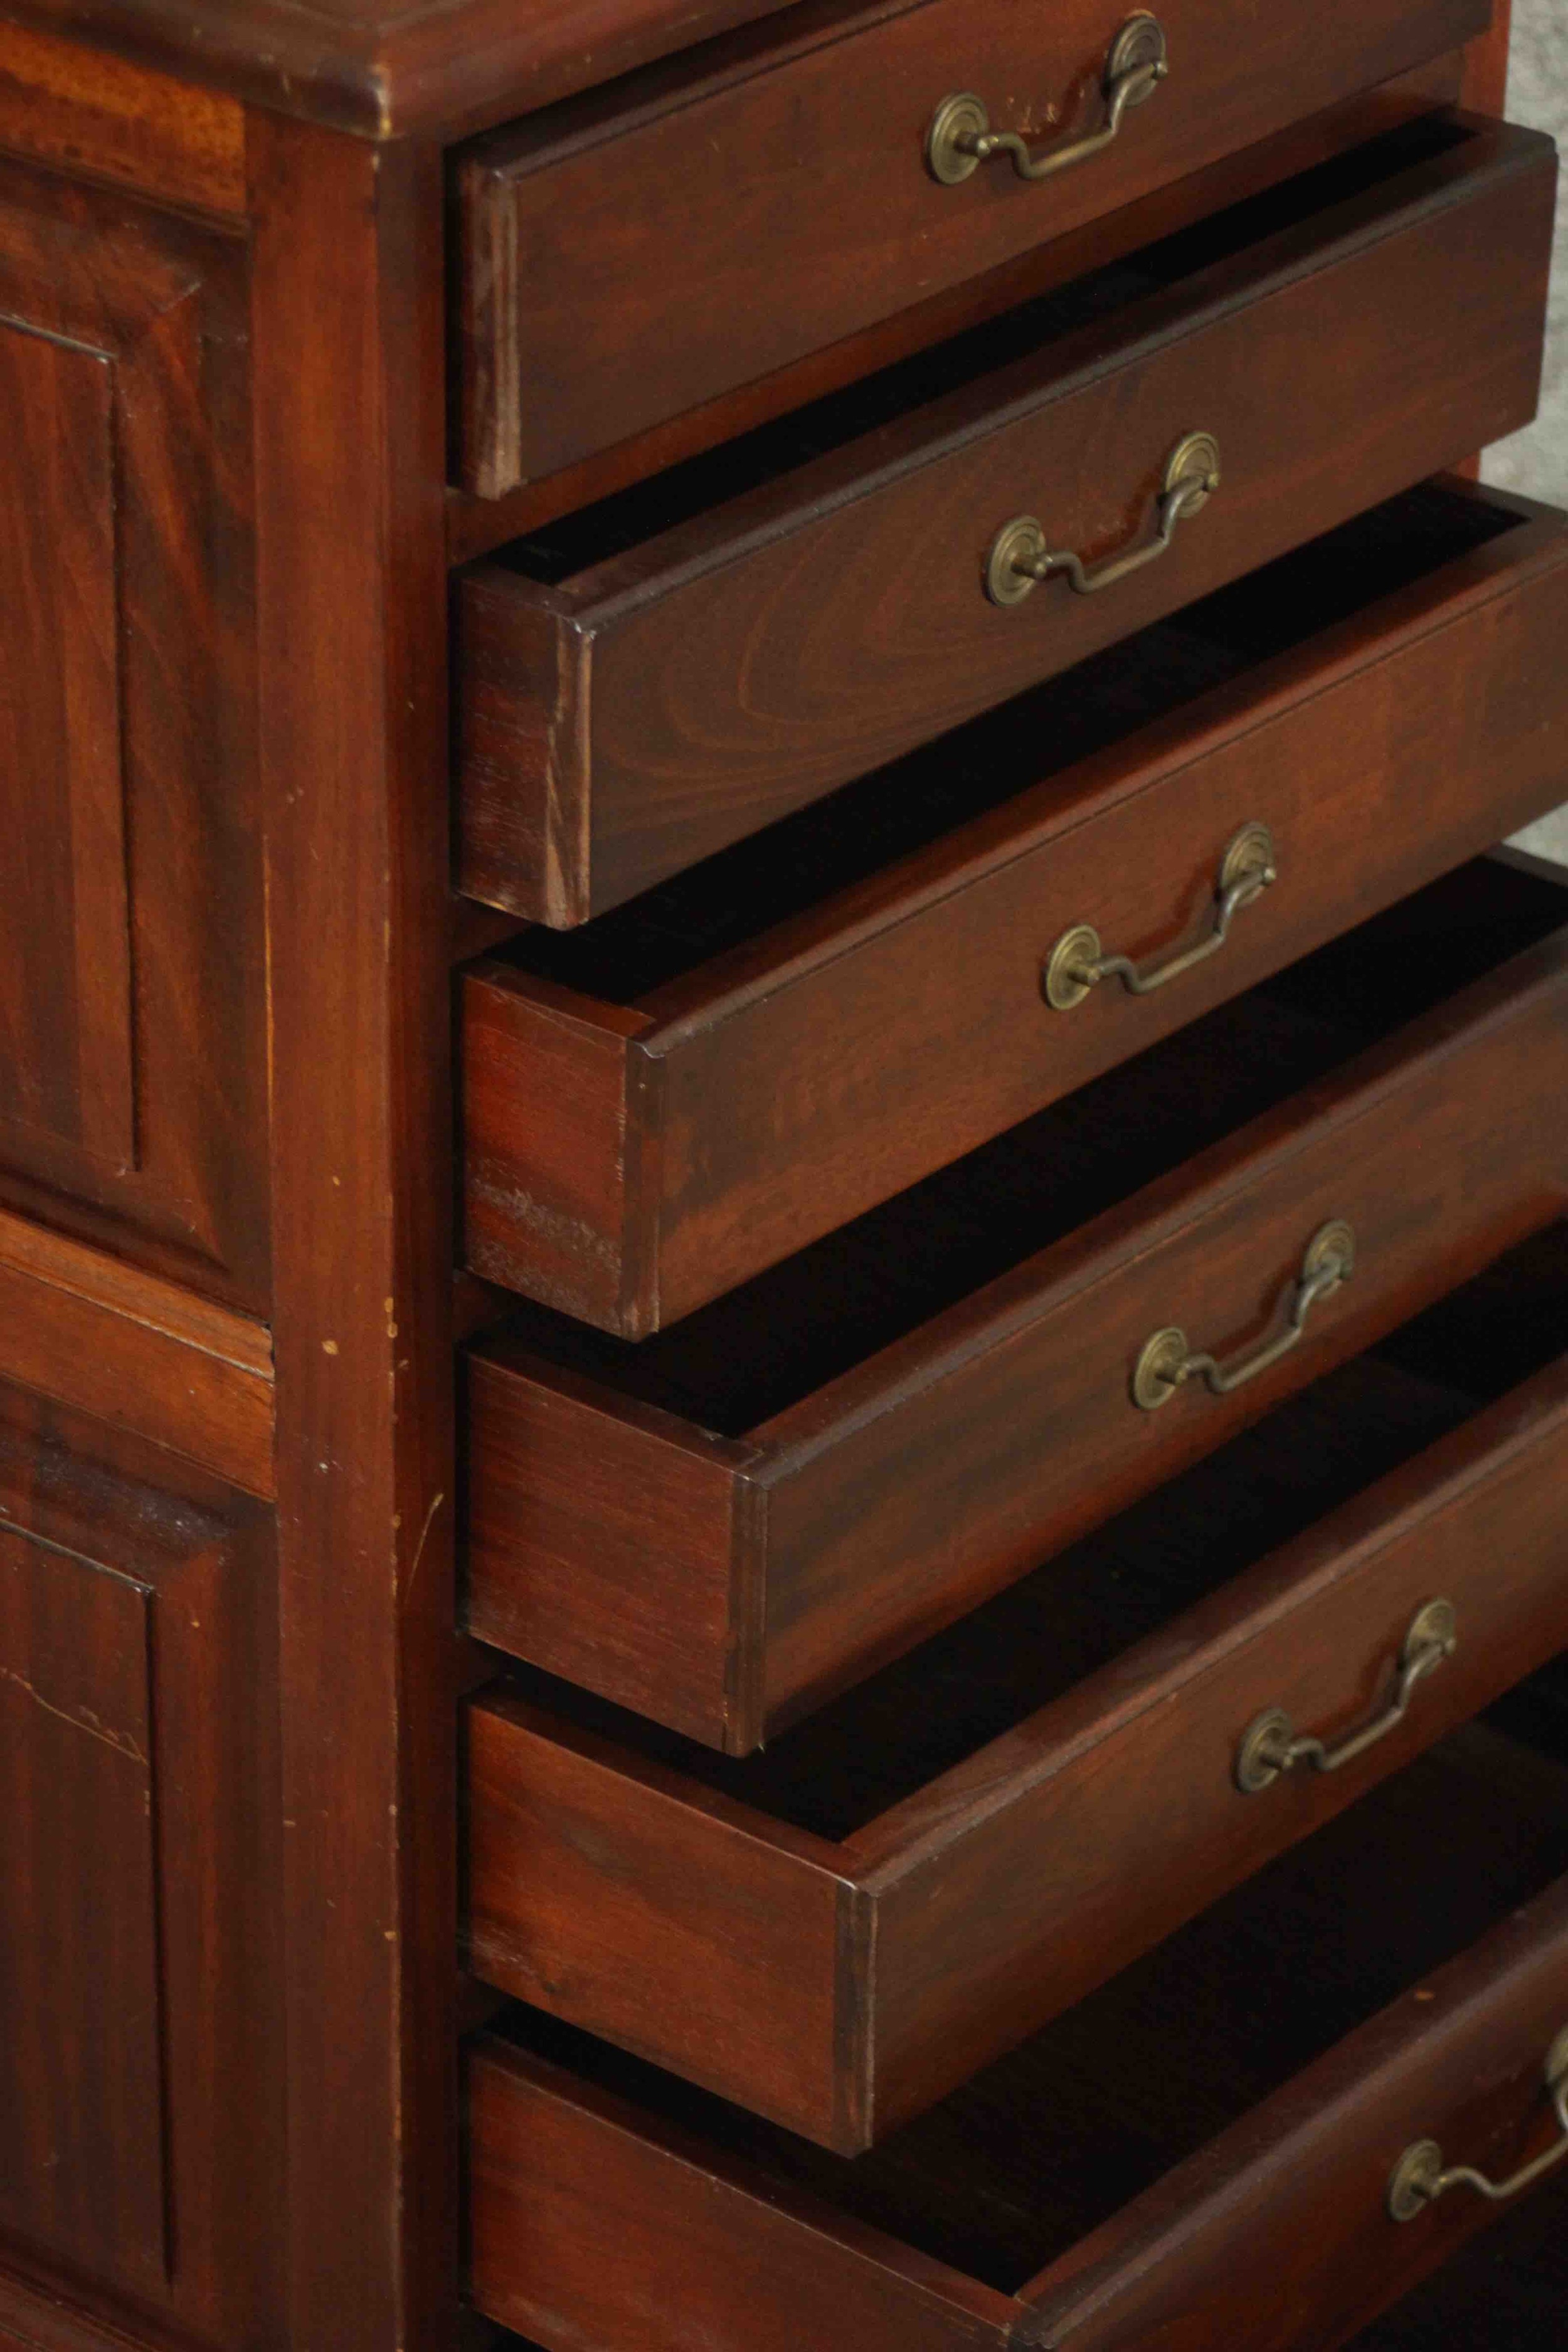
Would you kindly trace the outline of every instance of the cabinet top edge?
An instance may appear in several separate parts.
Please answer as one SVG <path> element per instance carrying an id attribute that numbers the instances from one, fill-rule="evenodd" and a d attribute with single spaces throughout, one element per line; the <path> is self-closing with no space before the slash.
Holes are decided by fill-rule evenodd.
<path id="1" fill-rule="evenodd" d="M 2 0 L 4 19 L 64 37 L 260 106 L 373 140 L 418 137 L 456 138 L 571 95 L 714 36 L 789 11 L 794 0 Z"/>

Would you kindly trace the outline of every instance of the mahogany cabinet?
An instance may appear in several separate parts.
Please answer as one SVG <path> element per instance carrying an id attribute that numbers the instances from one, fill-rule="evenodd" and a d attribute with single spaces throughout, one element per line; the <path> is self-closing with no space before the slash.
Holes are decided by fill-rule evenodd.
<path id="1" fill-rule="evenodd" d="M 1557 172 L 1550 142 L 1500 121 L 1507 16 L 1477 0 L 1026 5 L 990 0 L 0 0 L 0 811 L 8 889 L 0 948 L 0 2346 L 4 2352 L 998 2352 L 1414 2349 L 1442 2314 L 1549 2300 L 1568 2143 L 1568 877 L 1498 846 L 1568 793 L 1568 518 L 1465 478 L 1537 402 Z"/>
<path id="2" fill-rule="evenodd" d="M 7 1386 L 0 1401 L 0 1947 L 1 2228 L 27 2269 L 61 2263 L 95 2292 L 216 2344 L 262 2341 L 279 2326 L 279 2159 L 283 2132 L 278 2002 L 279 1822 L 271 1530 L 266 1507 L 167 1454 Z"/>

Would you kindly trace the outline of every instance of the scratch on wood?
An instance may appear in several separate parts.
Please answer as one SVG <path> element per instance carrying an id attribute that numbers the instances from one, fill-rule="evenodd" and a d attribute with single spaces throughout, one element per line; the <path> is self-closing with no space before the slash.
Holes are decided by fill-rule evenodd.
<path id="1" fill-rule="evenodd" d="M 144 1769 L 151 1769 L 150 1759 L 134 1741 L 111 1730 L 89 1715 L 61 1708 L 49 1701 L 23 1675 L 12 1669 L 0 1666 L 0 1679 L 12 1685 L 29 1697 L 45 1712 L 135 1761 Z"/>

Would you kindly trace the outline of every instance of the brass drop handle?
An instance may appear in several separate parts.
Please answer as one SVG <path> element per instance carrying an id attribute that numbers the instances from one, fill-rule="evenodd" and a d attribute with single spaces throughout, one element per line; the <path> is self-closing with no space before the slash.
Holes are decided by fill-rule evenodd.
<path id="1" fill-rule="evenodd" d="M 1012 519 L 995 536 L 986 561 L 984 590 L 993 604 L 1008 608 L 1022 604 L 1039 583 L 1060 572 L 1075 594 L 1100 593 L 1144 568 L 1167 551 L 1179 523 L 1196 515 L 1221 484 L 1220 461 L 1216 439 L 1205 431 L 1187 434 L 1170 454 L 1157 501 L 1158 521 L 1155 536 L 1143 545 L 1089 570 L 1077 552 L 1052 549 L 1039 520 L 1025 514 Z"/>
<path id="2" fill-rule="evenodd" d="M 1311 1735 L 1299 1735 L 1289 1714 L 1275 1706 L 1259 1715 L 1242 1736 L 1235 1764 L 1235 1784 L 1243 1794 L 1260 1793 L 1288 1771 L 1303 1763 L 1321 1773 L 1333 1773 L 1352 1762 L 1391 1734 L 1405 1717 L 1416 1687 L 1453 1656 L 1458 1647 L 1457 1614 L 1451 1603 L 1440 1598 L 1426 1604 L 1412 1620 L 1399 1654 L 1394 1692 L 1386 1706 L 1359 1730 L 1331 1745 Z"/>
<path id="3" fill-rule="evenodd" d="M 1223 1367 L 1212 1354 L 1191 1351 L 1185 1333 L 1178 1327 L 1167 1327 L 1152 1335 L 1141 1351 L 1132 1377 L 1131 1396 L 1141 1410 L 1153 1412 L 1167 1403 L 1179 1388 L 1194 1378 L 1201 1378 L 1214 1395 L 1226 1396 L 1274 1366 L 1300 1343 L 1310 1310 L 1351 1278 L 1354 1269 L 1355 1247 L 1352 1229 L 1341 1219 L 1321 1226 L 1306 1249 L 1285 1328 L 1278 1338 L 1252 1355 Z"/>
<path id="4" fill-rule="evenodd" d="M 1255 821 L 1239 829 L 1223 853 L 1215 881 L 1214 912 L 1210 930 L 1194 946 L 1142 969 L 1124 955 L 1103 952 L 1099 934 L 1090 924 L 1073 925 L 1057 940 L 1045 965 L 1042 986 L 1047 1003 L 1058 1012 L 1068 1012 L 1085 1000 L 1092 989 L 1110 978 L 1120 979 L 1127 991 L 1137 997 L 1154 993 L 1218 952 L 1227 939 L 1235 916 L 1255 902 L 1278 878 L 1274 843 L 1268 826 Z"/>
<path id="5" fill-rule="evenodd" d="M 1568 2157 L 1568 2028 L 1553 2042 L 1545 2061 L 1545 2083 L 1561 2136 L 1542 2156 L 1500 2183 L 1466 2165 L 1446 2168 L 1440 2146 L 1430 2139 L 1415 2142 L 1403 2153 L 1391 2176 L 1387 2195 L 1388 2210 L 1394 2221 L 1406 2222 L 1456 2187 L 1468 2187 L 1493 2203 L 1506 2201 L 1525 2191 Z"/>
<path id="6" fill-rule="evenodd" d="M 1009 159 L 1018 177 L 1027 182 L 1042 181 L 1100 153 L 1118 137 L 1126 110 L 1150 99 L 1168 74 L 1166 35 L 1155 16 L 1141 10 L 1126 19 L 1111 44 L 1100 79 L 1105 111 L 1101 126 L 1095 131 L 1033 154 L 1021 133 L 992 131 L 986 104 L 972 91 L 951 94 L 937 109 L 927 131 L 926 160 L 932 177 L 943 185 L 957 185 L 969 178 L 982 163 L 1002 155 Z"/>

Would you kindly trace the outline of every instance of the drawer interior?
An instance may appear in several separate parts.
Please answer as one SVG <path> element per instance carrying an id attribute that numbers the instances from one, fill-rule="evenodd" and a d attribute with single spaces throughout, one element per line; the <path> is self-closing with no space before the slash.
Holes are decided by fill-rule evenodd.
<path id="1" fill-rule="evenodd" d="M 1077 765 L 1220 686 L 1511 531 L 1528 520 L 1520 510 L 1436 481 L 1420 485 L 1111 647 L 981 718 L 570 932 L 533 928 L 491 953 L 493 959 L 605 1003 L 641 1006 L 715 960 L 744 950 L 773 929 L 1008 802 L 1024 773 L 1036 803 Z"/>
<path id="2" fill-rule="evenodd" d="M 1345 2036 L 1568 1871 L 1568 1739 L 1551 1747 L 1487 1719 L 1453 1735 L 1027 2042 L 862 2158 L 842 2159 L 534 2011 L 511 2011 L 500 2030 L 553 2060 L 952 2266 L 1009 2294 Z"/>
<path id="3" fill-rule="evenodd" d="M 757 1755 L 733 1759 L 525 1666 L 508 1675 L 511 1689 L 759 1812 L 829 1840 L 845 1840 L 1116 1658 L 1544 1367 L 1568 1347 L 1568 1223 L 1557 1223 L 1518 1247 L 1460 1290 L 1279 1407 L 1219 1450 L 980 1608 L 795 1726 Z M 1568 1755 L 1568 1690 L 1563 1693 L 1561 1745 Z"/>
<path id="4" fill-rule="evenodd" d="M 1462 121 L 1436 113 L 1419 118 L 991 320 L 502 546 L 488 562 L 542 584 L 559 585 L 723 504 L 759 490 L 809 463 L 1046 349 L 1074 331 L 1106 323 L 1151 295 L 1188 283 L 1205 269 L 1376 188 L 1394 175 L 1460 147 L 1476 135 Z"/>
<path id="5" fill-rule="evenodd" d="M 740 1438 L 1133 1193 L 1557 929 L 1568 918 L 1568 887 L 1503 861 L 1483 858 L 1405 901 L 950 1166 L 645 1342 L 619 1341 L 543 1307 L 520 1304 L 501 1332 L 535 1353 L 720 1434 Z"/>

